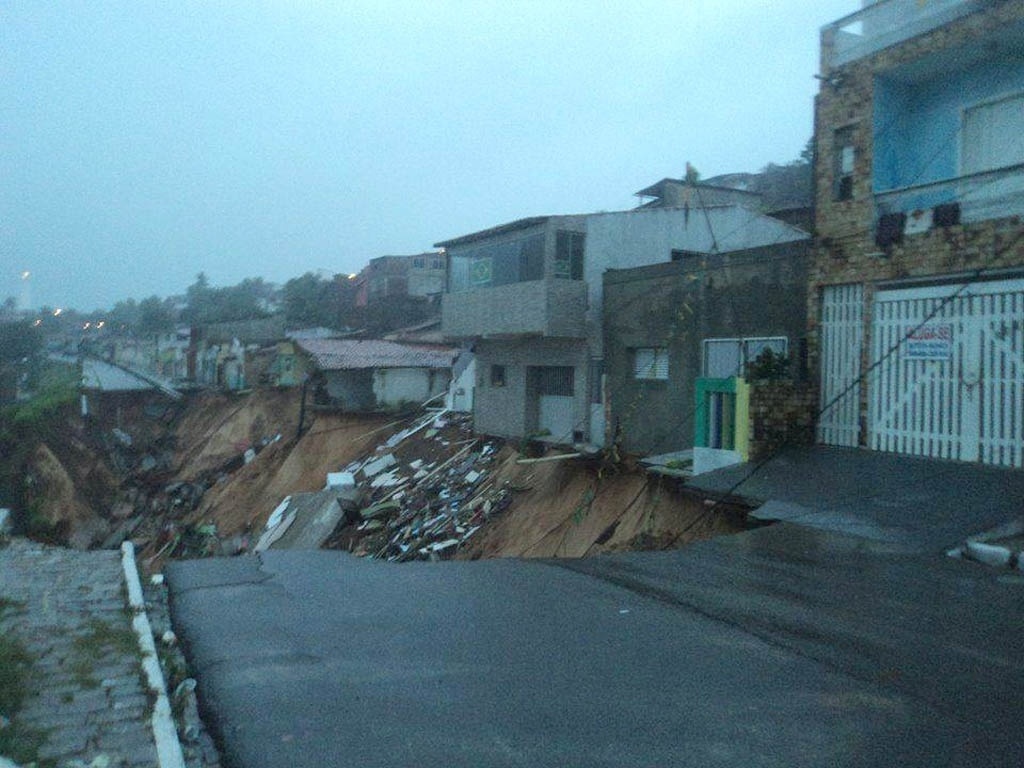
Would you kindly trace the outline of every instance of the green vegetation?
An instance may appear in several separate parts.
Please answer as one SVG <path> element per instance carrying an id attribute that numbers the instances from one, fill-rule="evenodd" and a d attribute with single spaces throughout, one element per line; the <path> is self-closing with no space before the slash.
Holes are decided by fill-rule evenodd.
<path id="1" fill-rule="evenodd" d="M 770 380 L 788 378 L 790 361 L 788 357 L 776 353 L 769 348 L 765 348 L 754 360 L 746 364 L 744 374 L 747 381 Z"/>
<path id="2" fill-rule="evenodd" d="M 15 429 L 24 428 L 36 432 L 44 428 L 58 416 L 64 408 L 74 403 L 78 397 L 80 373 L 76 367 L 64 365 L 55 365 L 44 368 L 40 373 L 35 392 L 29 400 L 5 408 L 0 414 L 0 429 L 2 431 L 8 420 Z M 5 435 L 0 431 L 0 440 Z"/>
<path id="3" fill-rule="evenodd" d="M 201 272 L 197 275 L 196 282 L 189 286 L 186 291 L 187 307 L 182 314 L 182 319 L 192 324 L 204 325 L 213 323 L 232 322 L 257 319 L 267 317 L 268 313 L 262 309 L 261 303 L 274 293 L 273 287 L 259 278 L 247 278 L 235 286 L 220 288 L 212 287 L 206 274 Z"/>
<path id="4" fill-rule="evenodd" d="M 36 760 L 37 752 L 46 737 L 44 732 L 25 727 L 17 722 L 16 716 L 29 692 L 32 657 L 20 642 L 4 632 L 0 632 L 0 713 L 11 721 L 0 730 L 0 754 L 23 764 Z M 0 613 L 16 603 L 0 599 Z"/>
<path id="5" fill-rule="evenodd" d="M 135 653 L 138 649 L 136 637 L 132 629 L 114 626 L 100 619 L 93 618 L 89 622 L 87 629 L 83 634 L 76 637 L 73 644 L 74 652 L 71 668 L 77 683 L 84 688 L 95 688 L 100 684 L 93 674 L 94 666 L 110 653 Z"/>

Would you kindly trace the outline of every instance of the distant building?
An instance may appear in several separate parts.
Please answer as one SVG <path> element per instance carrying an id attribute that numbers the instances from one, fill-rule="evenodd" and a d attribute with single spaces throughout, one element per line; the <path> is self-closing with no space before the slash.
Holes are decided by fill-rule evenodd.
<path id="1" fill-rule="evenodd" d="M 294 343 L 308 359 L 307 369 L 313 372 L 317 404 L 334 406 L 349 412 L 372 412 L 396 409 L 411 404 L 419 405 L 447 391 L 457 350 L 443 346 L 403 344 L 382 340 L 324 339 L 300 339 Z"/>
<path id="2" fill-rule="evenodd" d="M 445 256 L 443 252 L 428 252 L 409 256 L 383 256 L 372 259 L 360 275 L 360 279 L 364 286 L 362 301 L 366 305 L 397 297 L 425 297 L 438 295 L 443 292 L 446 266 Z"/>
<path id="3" fill-rule="evenodd" d="M 472 345 L 476 355 L 477 379 L 473 402 L 474 426 L 480 432 L 507 437 L 531 437 L 552 442 L 605 444 L 606 425 L 603 277 L 607 269 L 625 269 L 808 239 L 807 233 L 740 205 L 656 207 L 587 215 L 531 217 L 438 243 L 449 255 L 449 280 L 442 304 L 442 330 L 447 338 Z M 676 320 L 671 316 L 664 318 L 666 335 Z M 642 301 L 630 311 L 640 313 L 644 309 Z"/>

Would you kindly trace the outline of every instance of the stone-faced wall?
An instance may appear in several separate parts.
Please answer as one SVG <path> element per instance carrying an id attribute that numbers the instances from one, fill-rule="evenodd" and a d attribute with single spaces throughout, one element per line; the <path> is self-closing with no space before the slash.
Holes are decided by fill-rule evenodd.
<path id="1" fill-rule="evenodd" d="M 811 445 L 815 440 L 815 417 L 818 395 L 817 387 L 813 383 L 782 379 L 767 381 L 750 381 L 750 430 L 749 455 L 750 461 L 755 462 L 770 456 L 784 446 Z"/>
<path id="2" fill-rule="evenodd" d="M 873 193 L 873 135 L 875 76 L 936 54 L 973 43 L 977 45 L 1007 29 L 1024 23 L 1024 2 L 990 3 L 985 9 L 881 51 L 826 72 L 830 45 L 827 30 L 822 41 L 823 82 L 815 107 L 816 160 L 815 165 L 816 243 L 809 275 L 808 302 L 809 365 L 812 371 L 819 370 L 819 319 L 823 286 L 845 284 L 863 284 L 865 297 L 862 371 L 868 366 L 867 351 L 870 347 L 871 309 L 877 283 L 919 277 L 954 275 L 975 280 L 981 272 L 1024 267 L 1024 227 L 1019 216 L 947 227 L 905 236 L 900 244 L 881 250 L 875 242 L 875 203 Z M 849 128 L 854 152 L 851 199 L 836 200 L 836 130 Z M 949 66 L 956 66 L 961 57 L 949 56 Z"/>

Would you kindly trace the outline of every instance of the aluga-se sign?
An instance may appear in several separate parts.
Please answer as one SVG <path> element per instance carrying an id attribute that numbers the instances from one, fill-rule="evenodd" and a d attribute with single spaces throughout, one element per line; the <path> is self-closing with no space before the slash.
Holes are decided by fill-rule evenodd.
<path id="1" fill-rule="evenodd" d="M 953 332 L 952 325 L 946 324 L 927 324 L 909 330 L 904 346 L 904 359 L 917 360 L 949 360 L 952 355 Z"/>

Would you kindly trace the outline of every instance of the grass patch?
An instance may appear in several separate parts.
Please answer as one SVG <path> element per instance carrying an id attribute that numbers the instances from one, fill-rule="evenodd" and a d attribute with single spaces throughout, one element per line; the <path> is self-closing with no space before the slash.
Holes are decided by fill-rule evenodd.
<path id="1" fill-rule="evenodd" d="M 0 711 L 9 717 L 20 709 L 22 703 L 28 692 L 27 684 L 32 662 L 32 658 L 21 643 L 7 635 L 3 633 L 0 637 Z"/>
<path id="2" fill-rule="evenodd" d="M 15 612 L 24 609 L 26 604 L 24 601 L 10 599 L 2 596 L 0 596 L 0 620 L 9 612 Z"/>
<path id="3" fill-rule="evenodd" d="M 16 715 L 29 691 L 29 680 L 33 659 L 23 645 L 5 633 L 0 635 L 0 713 L 11 720 L 6 727 L 0 729 L 0 754 L 23 764 L 35 761 L 39 747 L 45 742 L 46 736 L 45 732 L 25 727 L 16 721 Z M 4 600 L 0 605 L 4 609 L 9 608 L 12 601 Z"/>
<path id="4" fill-rule="evenodd" d="M 133 631 L 126 627 L 114 626 L 100 619 L 93 618 L 89 620 L 86 631 L 74 639 L 73 645 L 74 656 L 70 668 L 77 683 L 84 688 L 96 688 L 100 683 L 93 675 L 94 666 L 106 656 L 110 654 L 138 654 L 137 640 Z"/>

